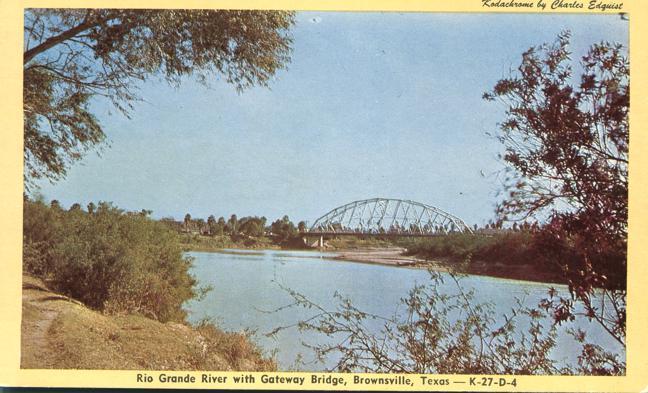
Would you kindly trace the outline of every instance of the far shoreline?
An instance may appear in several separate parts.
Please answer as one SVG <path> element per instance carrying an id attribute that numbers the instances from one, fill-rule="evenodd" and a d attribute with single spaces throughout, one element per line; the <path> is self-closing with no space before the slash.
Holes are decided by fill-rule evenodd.
<path id="1" fill-rule="evenodd" d="M 243 252 L 283 251 L 320 252 L 336 254 L 329 259 L 341 262 L 360 263 L 374 265 L 422 270 L 431 270 L 444 273 L 451 273 L 490 277 L 500 279 L 523 281 L 536 284 L 543 284 L 555 286 L 560 285 L 564 287 L 565 283 L 547 276 L 545 272 L 536 270 L 533 265 L 510 266 L 502 264 L 488 264 L 483 262 L 475 261 L 470 265 L 461 264 L 448 260 L 428 260 L 409 255 L 403 255 L 407 250 L 401 247 L 373 247 L 353 249 L 333 249 L 329 250 L 313 248 L 304 249 L 290 248 L 275 248 L 267 247 L 251 248 L 229 247 L 228 248 L 212 249 L 207 250 L 198 248 L 185 250 L 185 252 L 196 252 L 234 254 L 238 252 L 228 252 L 228 250 L 235 250 Z"/>

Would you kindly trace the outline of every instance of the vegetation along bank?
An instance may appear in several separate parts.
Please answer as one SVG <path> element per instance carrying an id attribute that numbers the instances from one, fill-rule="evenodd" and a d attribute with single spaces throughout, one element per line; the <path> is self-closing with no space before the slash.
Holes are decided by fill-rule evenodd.
<path id="1" fill-rule="evenodd" d="M 149 218 L 146 213 L 126 212 L 107 203 L 89 204 L 85 210 L 76 204 L 66 211 L 56 203 L 46 204 L 40 200 L 26 199 L 24 203 L 24 234 L 23 263 L 25 275 L 23 279 L 22 366 L 28 368 L 239 370 L 275 370 L 277 365 L 256 347 L 244 333 L 227 333 L 207 321 L 193 326 L 187 323 L 183 302 L 203 295 L 210 288 L 197 288 L 195 279 L 188 273 L 192 260 L 183 256 L 178 235 L 163 224 Z"/>

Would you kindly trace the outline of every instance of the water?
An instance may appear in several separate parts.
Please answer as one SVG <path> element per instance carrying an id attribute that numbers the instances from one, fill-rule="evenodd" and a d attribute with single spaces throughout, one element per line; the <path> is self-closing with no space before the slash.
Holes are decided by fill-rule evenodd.
<path id="1" fill-rule="evenodd" d="M 280 326 L 291 326 L 314 315 L 316 311 L 295 307 L 280 309 L 294 301 L 281 285 L 305 295 L 312 301 L 329 310 L 335 309 L 334 296 L 336 292 L 351 299 L 356 307 L 363 311 L 388 317 L 405 308 L 400 301 L 414 285 L 429 282 L 429 273 L 424 270 L 339 261 L 332 259 L 334 254 L 309 251 L 249 250 L 228 250 L 219 253 L 197 252 L 187 253 L 195 259 L 192 273 L 201 284 L 214 287 L 203 300 L 186 303 L 191 323 L 206 318 L 214 319 L 226 331 L 256 330 L 254 339 L 268 354 L 274 353 L 281 370 L 296 369 L 318 371 L 332 366 L 332 360 L 325 364 L 314 362 L 312 352 L 301 343 L 324 343 L 327 339 L 320 334 L 309 332 L 300 332 L 295 328 L 283 330 L 273 337 L 266 337 L 265 334 Z M 475 290 L 475 302 L 493 302 L 496 315 L 509 314 L 516 305 L 516 298 L 524 299 L 524 305 L 535 306 L 541 298 L 546 297 L 549 284 L 536 283 L 479 276 L 467 276 L 461 280 L 462 288 Z M 586 331 L 590 341 L 621 354 L 623 349 L 597 325 L 580 318 L 578 327 Z M 552 353 L 552 357 L 562 362 L 574 362 L 578 349 L 573 339 L 564 333 L 565 325 L 560 328 L 556 350 Z M 559 292 L 566 293 L 566 287 L 553 285 Z M 294 364 L 299 355 L 305 364 Z M 447 279 L 445 285 L 454 287 L 454 283 Z"/>

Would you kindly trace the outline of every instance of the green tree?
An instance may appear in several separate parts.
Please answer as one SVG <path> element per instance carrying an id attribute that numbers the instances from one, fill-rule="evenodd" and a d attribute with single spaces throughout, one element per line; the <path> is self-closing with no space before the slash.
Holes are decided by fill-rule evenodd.
<path id="1" fill-rule="evenodd" d="M 127 115 L 138 98 L 136 83 L 156 75 L 176 86 L 184 75 L 194 75 L 203 83 L 220 76 L 240 90 L 253 85 L 267 85 L 271 77 L 289 61 L 291 38 L 288 31 L 294 22 L 294 13 L 281 11 L 164 10 L 88 9 L 26 9 L 24 21 L 24 152 L 26 185 L 43 176 L 52 180 L 64 177 L 69 164 L 78 159 L 88 150 L 105 140 L 104 129 L 89 108 L 93 98 L 99 96 L 109 100 L 120 111 Z"/>
<path id="2" fill-rule="evenodd" d="M 227 222 L 226 228 L 226 232 L 230 235 L 236 235 L 238 232 L 238 219 L 236 215 L 237 214 L 232 214 Z"/>
<path id="3" fill-rule="evenodd" d="M 200 218 L 194 221 L 197 227 L 197 230 L 201 233 L 205 230 L 206 226 L 206 223 L 204 219 Z"/>
<path id="4" fill-rule="evenodd" d="M 193 225 L 192 218 L 190 214 L 188 212 L 185 216 L 183 221 L 184 225 L 184 229 L 185 231 L 189 231 Z"/>
<path id="5" fill-rule="evenodd" d="M 25 271 L 47 280 L 54 289 L 81 301 L 90 307 L 110 312 L 139 313 L 163 321 L 183 321 L 186 314 L 182 307 L 183 303 L 195 295 L 195 281 L 188 272 L 192 260 L 183 256 L 177 233 L 163 223 L 154 221 L 138 212 L 128 213 L 102 201 L 93 214 L 80 214 L 80 210 L 66 211 L 45 205 L 41 200 L 32 201 L 28 200 L 24 202 L 23 239 L 23 262 Z"/>
<path id="6" fill-rule="evenodd" d="M 216 224 L 216 235 L 223 235 L 225 232 L 226 225 L 227 225 L 225 220 L 224 217 L 220 216 Z"/>
<path id="7" fill-rule="evenodd" d="M 275 242 L 280 244 L 285 243 L 296 235 L 297 235 L 297 231 L 294 224 L 292 223 L 287 215 L 286 215 L 272 223 L 270 228 L 272 233 L 274 237 Z"/>
<path id="8" fill-rule="evenodd" d="M 96 209 L 96 205 L 92 202 L 89 202 L 87 206 L 87 210 L 89 214 L 93 214 L 94 213 Z"/>
<path id="9" fill-rule="evenodd" d="M 214 235 L 216 234 L 216 229 L 217 223 L 215 218 L 214 215 L 210 215 L 207 220 L 207 224 L 209 229 L 209 234 L 213 236 Z"/>
<path id="10" fill-rule="evenodd" d="M 306 232 L 307 228 L 305 221 L 300 221 L 297 227 L 299 232 L 302 233 Z"/>
<path id="11" fill-rule="evenodd" d="M 254 237 L 262 237 L 265 231 L 266 217 L 245 217 L 239 220 L 239 232 L 247 236 Z"/>
<path id="12" fill-rule="evenodd" d="M 569 278 L 571 295 L 585 306 L 587 318 L 596 320 L 614 337 L 623 344 L 625 337 L 626 262 L 628 204 L 629 82 L 629 65 L 625 48 L 621 45 L 604 42 L 593 45 L 577 64 L 575 74 L 569 46 L 569 33 L 561 33 L 555 43 L 531 48 L 523 54 L 521 64 L 513 75 L 500 81 L 484 97 L 489 100 L 501 100 L 508 109 L 497 136 L 506 149 L 503 159 L 509 169 L 507 191 L 498 211 L 502 219 L 524 220 L 530 218 L 549 223 L 537 231 L 537 240 L 545 251 L 548 261 L 563 270 Z M 558 299 L 545 305 L 554 309 L 557 322 L 574 319 L 574 303 L 568 299 Z M 603 288 L 604 307 L 595 305 L 596 288 Z"/>

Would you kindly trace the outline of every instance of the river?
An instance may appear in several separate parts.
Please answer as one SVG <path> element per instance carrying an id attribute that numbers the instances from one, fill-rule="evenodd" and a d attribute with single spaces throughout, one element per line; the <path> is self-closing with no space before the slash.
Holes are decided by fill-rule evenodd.
<path id="1" fill-rule="evenodd" d="M 310 251 L 257 250 L 224 250 L 224 252 L 188 252 L 194 261 L 191 272 L 202 286 L 210 285 L 213 289 L 202 299 L 191 301 L 185 305 L 192 323 L 209 317 L 225 330 L 238 331 L 249 329 L 256 331 L 254 339 L 268 354 L 274 352 L 280 370 L 300 370 L 318 371 L 332 366 L 332 361 L 322 364 L 314 361 L 312 352 L 301 343 L 324 343 L 328 339 L 312 332 L 300 332 L 295 328 L 284 330 L 271 338 L 264 335 L 277 327 L 292 325 L 313 315 L 315 311 L 301 308 L 291 308 L 270 312 L 292 303 L 292 298 L 281 286 L 287 287 L 304 295 L 314 302 L 330 310 L 335 309 L 334 293 L 338 293 L 351 299 L 356 307 L 366 312 L 389 316 L 404 308 L 400 301 L 414 285 L 429 282 L 429 273 L 425 270 L 332 260 L 335 254 Z M 524 305 L 535 306 L 541 298 L 546 297 L 550 284 L 546 284 L 481 276 L 468 276 L 460 279 L 464 292 L 473 288 L 476 302 L 492 302 L 496 315 L 509 314 L 516 305 L 516 298 L 523 299 Z M 551 356 L 559 362 L 575 362 L 578 349 L 573 339 L 565 333 L 566 325 L 559 327 L 558 343 Z M 589 339 L 605 348 L 623 355 L 622 348 L 598 326 L 581 319 L 578 327 L 586 331 Z M 552 285 L 561 293 L 566 293 L 567 287 Z M 455 286 L 451 279 L 443 285 Z M 299 356 L 302 360 L 301 365 L 294 362 Z"/>

